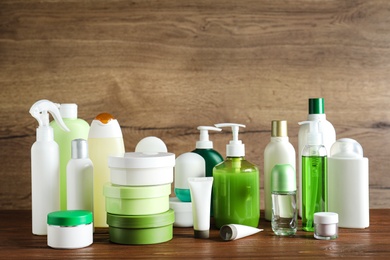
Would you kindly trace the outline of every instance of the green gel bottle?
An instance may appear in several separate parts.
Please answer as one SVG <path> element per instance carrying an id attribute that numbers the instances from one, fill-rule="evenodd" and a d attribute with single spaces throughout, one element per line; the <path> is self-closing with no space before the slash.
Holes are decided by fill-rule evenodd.
<path id="1" fill-rule="evenodd" d="M 259 178 L 259 171 L 257 166 L 245 160 L 245 146 L 238 138 L 239 127 L 246 127 L 243 125 L 228 123 L 224 124 L 215 124 L 216 127 L 232 127 L 233 138 L 227 146 L 226 160 L 214 167 L 213 172 L 214 181 L 213 184 L 213 209 L 215 225 L 218 229 L 227 224 L 238 224 L 255 227 L 258 227 L 260 215 Z"/>

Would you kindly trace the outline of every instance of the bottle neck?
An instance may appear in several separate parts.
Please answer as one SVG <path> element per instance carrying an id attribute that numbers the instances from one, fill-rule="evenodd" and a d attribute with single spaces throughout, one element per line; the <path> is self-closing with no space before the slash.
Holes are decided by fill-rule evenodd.
<path id="1" fill-rule="evenodd" d="M 326 120 L 326 114 L 308 114 L 307 120 L 311 121 L 318 120 Z"/>
<path id="2" fill-rule="evenodd" d="M 271 142 L 287 142 L 289 141 L 289 137 L 288 136 L 284 136 L 282 137 L 271 137 Z"/>

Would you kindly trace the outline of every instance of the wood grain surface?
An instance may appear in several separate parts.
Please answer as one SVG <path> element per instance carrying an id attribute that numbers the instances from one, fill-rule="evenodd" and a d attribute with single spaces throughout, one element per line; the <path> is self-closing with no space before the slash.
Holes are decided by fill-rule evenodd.
<path id="1" fill-rule="evenodd" d="M 280 1 L 249 0 L 185 1 L 172 0 L 160 1 L 14 0 L 1 0 L 0 5 L 0 161 L 0 209 L 31 209 L 30 149 L 35 139 L 36 120 L 28 113 L 30 106 L 41 98 L 61 103 L 73 102 L 79 104 L 79 117 L 89 122 L 102 111 L 115 115 L 121 125 L 127 151 L 133 151 L 138 141 L 147 136 L 158 136 L 166 142 L 169 150 L 177 155 L 193 150 L 198 137 L 197 126 L 226 122 L 246 124 L 240 136 L 246 146 L 246 158 L 263 169 L 263 151 L 270 139 L 271 120 L 288 119 L 290 140 L 297 150 L 298 122 L 306 119 L 308 97 L 324 97 L 327 119 L 334 124 L 338 138 L 346 137 L 356 139 L 363 147 L 365 156 L 370 159 L 370 208 L 390 208 L 390 101 L 390 2 L 385 0 L 362 1 L 342 0 L 319 1 L 315 0 Z M 231 131 L 225 130 L 220 133 L 211 135 L 215 148 L 225 156 L 225 145 L 230 139 Z"/>

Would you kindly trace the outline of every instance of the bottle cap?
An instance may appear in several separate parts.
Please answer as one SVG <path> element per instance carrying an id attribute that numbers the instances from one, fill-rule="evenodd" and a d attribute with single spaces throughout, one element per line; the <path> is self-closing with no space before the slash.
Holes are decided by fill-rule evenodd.
<path id="1" fill-rule="evenodd" d="M 271 192 L 289 192 L 296 191 L 296 178 L 295 169 L 289 164 L 276 164 L 273 168 L 271 172 Z"/>
<path id="2" fill-rule="evenodd" d="M 122 132 L 120 126 L 118 122 L 111 114 L 107 113 L 101 113 L 92 121 L 90 129 L 88 138 L 123 138 Z"/>
<path id="3" fill-rule="evenodd" d="M 363 149 L 362 147 L 356 140 L 348 138 L 344 138 L 337 140 L 332 146 L 330 152 L 330 157 L 335 158 L 363 158 Z"/>
<path id="4" fill-rule="evenodd" d="M 204 239 L 209 238 L 209 230 L 194 230 L 194 236 L 195 238 L 199 238 Z"/>
<path id="5" fill-rule="evenodd" d="M 209 136 L 208 131 L 221 131 L 222 129 L 216 127 L 208 126 L 198 126 L 198 128 L 197 128 L 200 132 L 200 136 L 199 141 L 196 142 L 196 148 L 199 149 L 212 149 L 213 147 L 213 142 L 209 140 Z"/>
<path id="6" fill-rule="evenodd" d="M 77 104 L 72 103 L 68 103 L 66 104 L 57 104 L 59 107 L 60 115 L 61 113 L 62 118 L 77 119 L 78 113 L 78 108 Z"/>
<path id="7" fill-rule="evenodd" d="M 309 114 L 323 114 L 325 113 L 324 106 L 324 98 L 311 98 L 308 100 Z"/>
<path id="8" fill-rule="evenodd" d="M 286 137 L 288 136 L 287 127 L 287 121 L 285 120 L 273 120 L 271 124 L 271 137 Z"/>
<path id="9" fill-rule="evenodd" d="M 89 157 L 88 148 L 88 144 L 86 140 L 82 139 L 73 139 L 71 143 L 71 158 L 74 159 L 85 159 Z"/>
<path id="10" fill-rule="evenodd" d="M 241 157 L 245 156 L 245 146 L 240 139 L 239 141 L 238 139 L 238 135 L 240 126 L 241 127 L 245 127 L 245 125 L 233 123 L 221 123 L 219 124 L 215 124 L 215 126 L 219 128 L 222 127 L 231 127 L 233 136 L 233 138 L 226 147 L 226 153 L 227 157 Z"/>
<path id="11" fill-rule="evenodd" d="M 338 218 L 338 214 L 333 212 L 318 212 L 314 213 L 314 224 L 337 224 L 339 220 Z"/>
<path id="12" fill-rule="evenodd" d="M 205 177 L 205 161 L 203 157 L 198 154 L 191 152 L 186 153 L 182 154 L 176 158 L 175 167 L 175 179 L 174 184 L 175 188 L 182 189 L 189 189 L 188 178 L 191 177 Z"/>
<path id="13" fill-rule="evenodd" d="M 312 145 L 322 145 L 323 143 L 323 137 L 322 133 L 320 129 L 321 121 L 317 120 L 312 120 L 314 121 L 307 121 L 299 122 L 298 124 L 300 125 L 309 124 L 309 132 L 307 135 L 307 143 L 305 144 Z"/>

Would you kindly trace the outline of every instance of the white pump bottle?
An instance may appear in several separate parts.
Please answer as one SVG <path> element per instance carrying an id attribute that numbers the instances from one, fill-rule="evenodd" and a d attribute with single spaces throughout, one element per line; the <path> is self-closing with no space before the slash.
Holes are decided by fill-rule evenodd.
<path id="1" fill-rule="evenodd" d="M 47 213 L 60 210 L 59 189 L 59 146 L 54 140 L 53 129 L 49 124 L 49 112 L 54 118 L 64 131 L 69 131 L 62 119 L 59 111 L 57 107 L 53 102 L 46 100 L 41 100 L 32 105 L 29 112 L 32 116 L 37 119 L 39 126 L 36 131 L 37 141 L 32 145 L 31 152 L 31 175 L 32 180 L 31 184 L 32 194 L 32 233 L 36 235 L 47 235 Z"/>

